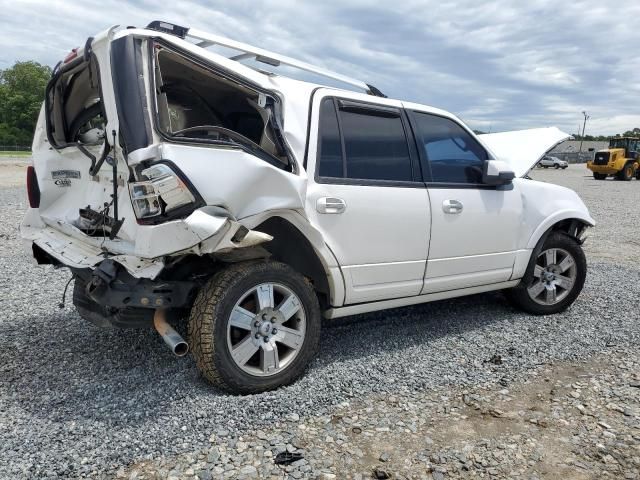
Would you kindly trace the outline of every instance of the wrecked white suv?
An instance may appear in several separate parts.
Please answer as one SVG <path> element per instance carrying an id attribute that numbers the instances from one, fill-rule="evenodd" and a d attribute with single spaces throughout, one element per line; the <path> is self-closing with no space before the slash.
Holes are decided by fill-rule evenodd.
<path id="1" fill-rule="evenodd" d="M 452 114 L 431 107 L 387 98 L 368 84 L 284 56 L 210 34 L 157 21 L 146 28 L 111 29 L 89 40 L 54 69 L 33 141 L 33 165 L 28 168 L 29 207 L 20 232 L 36 262 L 69 268 L 75 278 L 73 299 L 80 316 L 99 326 L 155 327 L 178 356 L 191 351 L 202 374 L 213 383 L 236 393 L 260 392 L 289 383 L 301 374 L 318 349 L 322 316 L 332 318 L 502 289 L 515 305 L 532 314 L 552 314 L 566 309 L 582 291 L 587 266 L 581 245 L 586 227 L 595 224 L 582 201 L 571 190 L 529 179 L 527 173 L 549 149 L 568 137 L 555 127 L 477 136 Z M 168 325 L 188 318 L 188 343 Z M 277 73 L 283 70 L 318 80 L 314 84 Z"/>

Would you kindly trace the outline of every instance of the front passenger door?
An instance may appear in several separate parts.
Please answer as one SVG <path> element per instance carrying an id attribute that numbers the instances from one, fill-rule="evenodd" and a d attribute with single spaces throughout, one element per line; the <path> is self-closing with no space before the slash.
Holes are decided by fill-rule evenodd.
<path id="1" fill-rule="evenodd" d="M 471 135 L 469 131 L 454 119 L 426 112 L 412 111 L 410 115 L 423 163 L 423 169 L 430 177 L 427 182 L 431 204 L 432 220 L 431 238 L 423 293 L 431 293 L 491 284 L 509 280 L 512 274 L 516 254 L 522 204 L 516 182 L 505 189 L 482 184 L 482 166 L 489 157 L 483 146 Z"/>

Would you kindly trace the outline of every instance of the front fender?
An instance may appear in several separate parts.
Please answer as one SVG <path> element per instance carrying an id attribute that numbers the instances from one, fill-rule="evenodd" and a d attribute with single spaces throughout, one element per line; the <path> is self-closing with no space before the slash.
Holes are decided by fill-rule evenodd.
<path id="1" fill-rule="evenodd" d="M 542 237 L 553 225 L 565 220 L 576 219 L 590 226 L 595 226 L 595 221 L 591 216 L 585 204 L 573 190 L 553 184 L 524 179 L 516 179 L 522 195 L 523 215 L 521 237 L 519 244 L 522 248 L 530 250 L 534 248 Z"/>
<path id="2" fill-rule="evenodd" d="M 531 236 L 527 244 L 527 249 L 533 249 L 538 243 L 545 233 L 549 230 L 556 224 L 564 220 L 572 220 L 574 219 L 579 220 L 592 227 L 595 226 L 595 220 L 586 212 L 576 209 L 569 209 L 556 212 L 545 219 L 535 230 Z"/>

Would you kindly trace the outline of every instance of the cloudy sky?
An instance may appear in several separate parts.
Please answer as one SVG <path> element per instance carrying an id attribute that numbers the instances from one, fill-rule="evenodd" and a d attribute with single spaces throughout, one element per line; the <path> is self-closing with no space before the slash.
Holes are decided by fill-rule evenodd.
<path id="1" fill-rule="evenodd" d="M 86 38 L 114 24 L 143 26 L 155 18 L 195 27 L 313 62 L 366 81 L 393 97 L 437 106 L 456 113 L 475 129 L 495 131 L 555 125 L 575 134 L 582 119 L 584 109 L 592 116 L 587 125 L 587 134 L 612 134 L 640 126 L 640 59 L 638 55 L 640 4 L 637 0 L 617 0 L 615 9 L 598 0 L 564 2 L 556 0 L 484 0 L 462 0 L 446 2 L 439 0 L 370 1 L 354 0 L 295 1 L 291 0 L 176 1 L 172 2 L 141 0 L 135 2 L 32 0 L 0 0 L 0 68 L 11 66 L 15 60 L 34 60 L 53 66 L 70 48 L 84 44 Z"/>

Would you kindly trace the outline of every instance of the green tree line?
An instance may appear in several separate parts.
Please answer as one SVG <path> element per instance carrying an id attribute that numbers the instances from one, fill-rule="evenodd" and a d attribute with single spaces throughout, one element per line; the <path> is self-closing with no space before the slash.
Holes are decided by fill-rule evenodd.
<path id="1" fill-rule="evenodd" d="M 31 145 L 36 123 L 45 92 L 46 85 L 51 75 L 51 67 L 32 61 L 17 62 L 10 68 L 0 70 L 0 145 Z"/>
<path id="2" fill-rule="evenodd" d="M 12 67 L 5 69 L 0 69 L 0 145 L 31 145 L 33 135 L 39 112 L 44 96 L 46 85 L 51 75 L 51 67 L 33 61 L 15 62 Z M 584 141 L 606 141 L 611 137 L 603 136 L 584 135 Z M 640 136 L 640 128 L 634 128 L 616 136 Z M 573 134 L 574 138 L 578 140 L 582 139 L 581 135 Z M 476 129 L 477 134 L 486 133 Z"/>
<path id="3" fill-rule="evenodd" d="M 583 139 L 580 134 L 574 134 L 575 140 L 594 141 L 607 141 L 612 137 L 608 136 L 599 136 L 585 135 Z M 640 137 L 640 128 L 637 127 L 630 130 L 628 130 L 623 133 L 616 134 L 614 137 Z"/>

